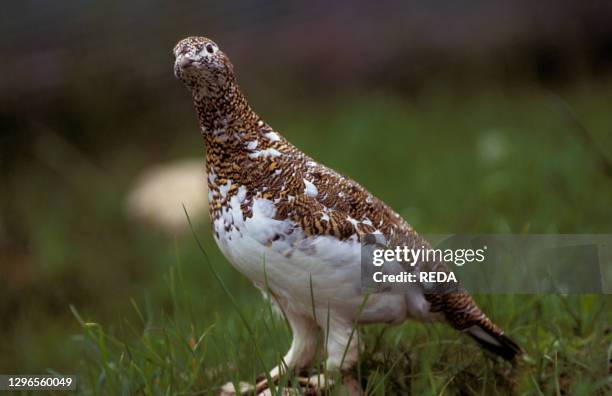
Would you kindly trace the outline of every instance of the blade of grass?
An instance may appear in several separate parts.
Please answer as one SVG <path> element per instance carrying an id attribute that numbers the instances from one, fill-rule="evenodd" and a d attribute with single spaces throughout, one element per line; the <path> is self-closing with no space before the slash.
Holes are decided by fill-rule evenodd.
<path id="1" fill-rule="evenodd" d="M 196 242 L 198 248 L 203 255 L 205 259 L 206 264 L 216 280 L 219 284 L 242 321 L 248 333 L 253 339 L 255 349 L 257 358 L 262 366 L 267 380 L 269 384 L 273 384 L 271 378 L 268 372 L 265 368 L 265 363 L 258 345 L 256 341 L 252 327 L 249 324 L 246 318 L 240 309 L 235 299 L 227 287 L 222 279 L 215 270 L 211 263 L 207 254 L 195 232 L 191 219 L 184 204 L 183 205 L 183 209 L 187 219 L 192 235 Z"/>
<path id="2" fill-rule="evenodd" d="M 364 308 L 369 298 L 370 294 L 369 293 L 365 295 L 363 300 L 359 307 L 357 314 L 357 316 L 352 327 L 351 333 L 350 333 L 347 344 L 343 352 L 342 358 L 340 364 L 340 368 L 342 368 L 345 359 L 353 337 L 358 325 L 359 318 L 360 318 Z"/>

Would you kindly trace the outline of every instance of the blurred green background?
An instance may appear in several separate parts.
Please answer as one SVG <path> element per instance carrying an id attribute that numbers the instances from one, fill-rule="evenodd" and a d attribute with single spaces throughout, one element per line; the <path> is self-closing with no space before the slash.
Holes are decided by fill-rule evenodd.
<path id="1" fill-rule="evenodd" d="M 200 325 L 237 320 L 200 256 L 190 232 L 166 232 L 128 216 L 125 199 L 140 174 L 156 164 L 195 157 L 203 159 L 204 149 L 188 93 L 173 76 L 171 50 L 177 40 L 189 35 L 211 36 L 232 59 L 241 85 L 255 110 L 280 132 L 314 158 L 349 175 L 392 206 L 422 233 L 612 233 L 612 2 L 601 1 L 366 2 L 204 2 L 120 1 L 96 2 L 74 0 L 58 2 L 23 1 L 4 4 L 0 19 L 0 264 L 0 373 L 78 372 L 83 363 L 79 324 L 68 307 L 73 304 L 83 316 L 115 329 L 135 314 L 130 298 L 156 312 L 172 308 L 167 273 L 179 260 L 186 278 L 182 291 L 198 306 Z M 209 226 L 204 217 L 197 230 L 216 268 L 244 307 L 260 308 L 258 292 L 226 263 L 210 239 Z M 610 321 L 610 296 L 597 296 L 607 304 L 597 328 L 607 329 Z M 542 320 L 554 320 L 561 312 L 543 312 Z"/>

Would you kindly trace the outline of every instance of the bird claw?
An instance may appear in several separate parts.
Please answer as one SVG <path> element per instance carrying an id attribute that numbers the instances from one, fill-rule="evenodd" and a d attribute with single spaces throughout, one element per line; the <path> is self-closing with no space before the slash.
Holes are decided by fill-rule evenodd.
<path id="1" fill-rule="evenodd" d="M 228 382 L 220 388 L 219 396 L 227 396 L 246 395 L 254 393 L 256 387 L 246 382 L 241 382 L 237 385 L 239 385 L 239 390 L 237 391 L 233 382 Z"/>
<path id="2" fill-rule="evenodd" d="M 333 386 L 334 382 L 332 379 L 327 379 L 324 374 L 316 374 L 311 376 L 307 377 L 302 376 L 297 378 L 299 383 L 302 388 L 308 388 L 313 390 L 315 395 L 318 391 L 322 391 L 329 390 Z"/>
<path id="3" fill-rule="evenodd" d="M 301 391 L 294 388 L 288 387 L 283 388 L 278 394 L 283 396 L 306 395 L 316 395 L 329 390 L 333 386 L 334 381 L 328 378 L 323 374 L 308 376 L 298 376 L 297 381 Z M 269 386 L 267 378 L 258 379 L 255 385 L 245 382 L 240 382 L 238 392 L 236 389 L 234 383 L 230 382 L 222 386 L 220 390 L 219 396 L 255 395 L 260 396 L 265 396 L 272 395 L 272 391 Z M 276 385 L 278 377 L 272 379 Z"/>

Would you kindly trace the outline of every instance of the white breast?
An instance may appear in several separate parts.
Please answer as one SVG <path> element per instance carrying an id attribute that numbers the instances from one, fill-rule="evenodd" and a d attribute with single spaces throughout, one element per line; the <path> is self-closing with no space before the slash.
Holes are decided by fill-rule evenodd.
<path id="1" fill-rule="evenodd" d="M 346 240 L 340 240 L 331 236 L 306 236 L 299 225 L 289 220 L 275 220 L 276 206 L 272 201 L 264 199 L 254 199 L 252 207 L 252 216 L 246 219 L 240 207 L 244 200 L 246 189 L 239 187 L 238 194 L 231 198 L 230 205 L 222 210 L 222 215 L 214 221 L 215 237 L 217 244 L 232 265 L 261 288 L 267 284 L 275 294 L 292 304 L 292 308 L 308 314 L 312 313 L 310 284 L 311 280 L 317 308 L 324 307 L 329 303 L 336 312 L 346 312 L 347 317 L 354 315 L 364 298 L 361 288 L 361 246 L 356 237 Z M 369 306 L 364 313 L 367 320 L 383 320 L 390 321 L 406 315 L 405 297 L 395 294 L 379 294 L 370 298 Z"/>

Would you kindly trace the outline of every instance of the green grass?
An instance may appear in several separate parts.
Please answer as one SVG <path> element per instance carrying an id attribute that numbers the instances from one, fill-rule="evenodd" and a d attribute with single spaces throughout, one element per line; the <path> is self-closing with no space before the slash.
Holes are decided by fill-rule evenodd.
<path id="1" fill-rule="evenodd" d="M 607 327 L 612 304 L 611 296 L 488 296 L 480 299 L 483 308 L 496 318 L 527 351 L 515 367 L 485 355 L 474 343 L 442 324 L 430 325 L 407 323 L 397 327 L 371 326 L 360 328 L 359 341 L 363 347 L 357 372 L 363 386 L 371 394 L 408 394 L 429 395 L 452 394 L 494 395 L 519 394 L 556 394 L 581 395 L 606 394 L 612 385 L 609 369 L 612 346 L 612 335 Z M 194 308 L 193 296 L 181 292 L 185 285 L 181 266 L 171 267 L 167 280 L 173 303 L 172 309 L 155 316 L 151 308 L 144 309 L 132 302 L 140 322 L 135 323 L 123 322 L 116 331 L 107 331 L 99 324 L 84 321 L 74 309 L 74 313 L 85 332 L 79 340 L 87 357 L 81 391 L 88 394 L 215 394 L 220 386 L 230 380 L 237 384 L 241 381 L 255 382 L 255 378 L 278 363 L 288 347 L 290 333 L 282 318 L 272 313 L 268 304 L 263 301 L 238 307 L 225 306 L 240 318 L 225 322 L 206 315 L 206 305 Z M 290 387 L 290 383 L 296 383 L 293 372 L 281 377 L 280 385 Z M 336 387 L 333 394 L 342 394 L 343 387 Z"/>
<path id="2" fill-rule="evenodd" d="M 277 317 L 248 281 L 231 268 L 214 245 L 206 224 L 196 230 L 211 267 L 190 234 L 171 239 L 125 218 L 122 199 L 135 174 L 151 161 L 157 138 L 144 142 L 130 139 L 130 130 L 143 130 L 165 119 L 178 120 L 173 145 L 161 154 L 162 159 L 203 152 L 187 99 L 185 117 L 155 111 L 125 123 L 124 141 L 111 152 L 87 153 L 62 149 L 62 143 L 46 139 L 27 164 L 17 166 L 0 201 L 7 206 L 28 248 L 27 256 L 7 256 L 15 272 L 0 280 L 0 311 L 11 321 L 0 323 L 0 372 L 41 373 L 51 370 L 80 374 L 82 394 L 214 394 L 218 386 L 228 381 L 251 381 L 274 366 L 289 347 L 290 333 L 283 318 Z M 604 173 L 592 146 L 586 145 L 556 99 L 540 91 L 523 89 L 462 94 L 428 93 L 411 100 L 382 95 L 329 100 L 316 107 L 293 102 L 280 109 L 260 109 L 261 114 L 291 141 L 324 163 L 353 177 L 396 209 L 421 233 L 611 233 L 612 180 Z M 484 355 L 472 341 L 442 324 L 428 325 L 410 322 L 394 327 L 368 326 L 356 333 L 363 348 L 357 370 L 366 388 L 376 394 L 453 395 L 557 394 L 582 395 L 610 393 L 610 356 L 612 345 L 612 299 L 610 295 L 482 295 L 476 297 L 483 310 L 528 352 L 514 369 Z M 611 84 L 575 86 L 561 94 L 607 158 L 612 158 Z M 234 307 L 210 268 L 216 272 L 235 301 Z"/>

